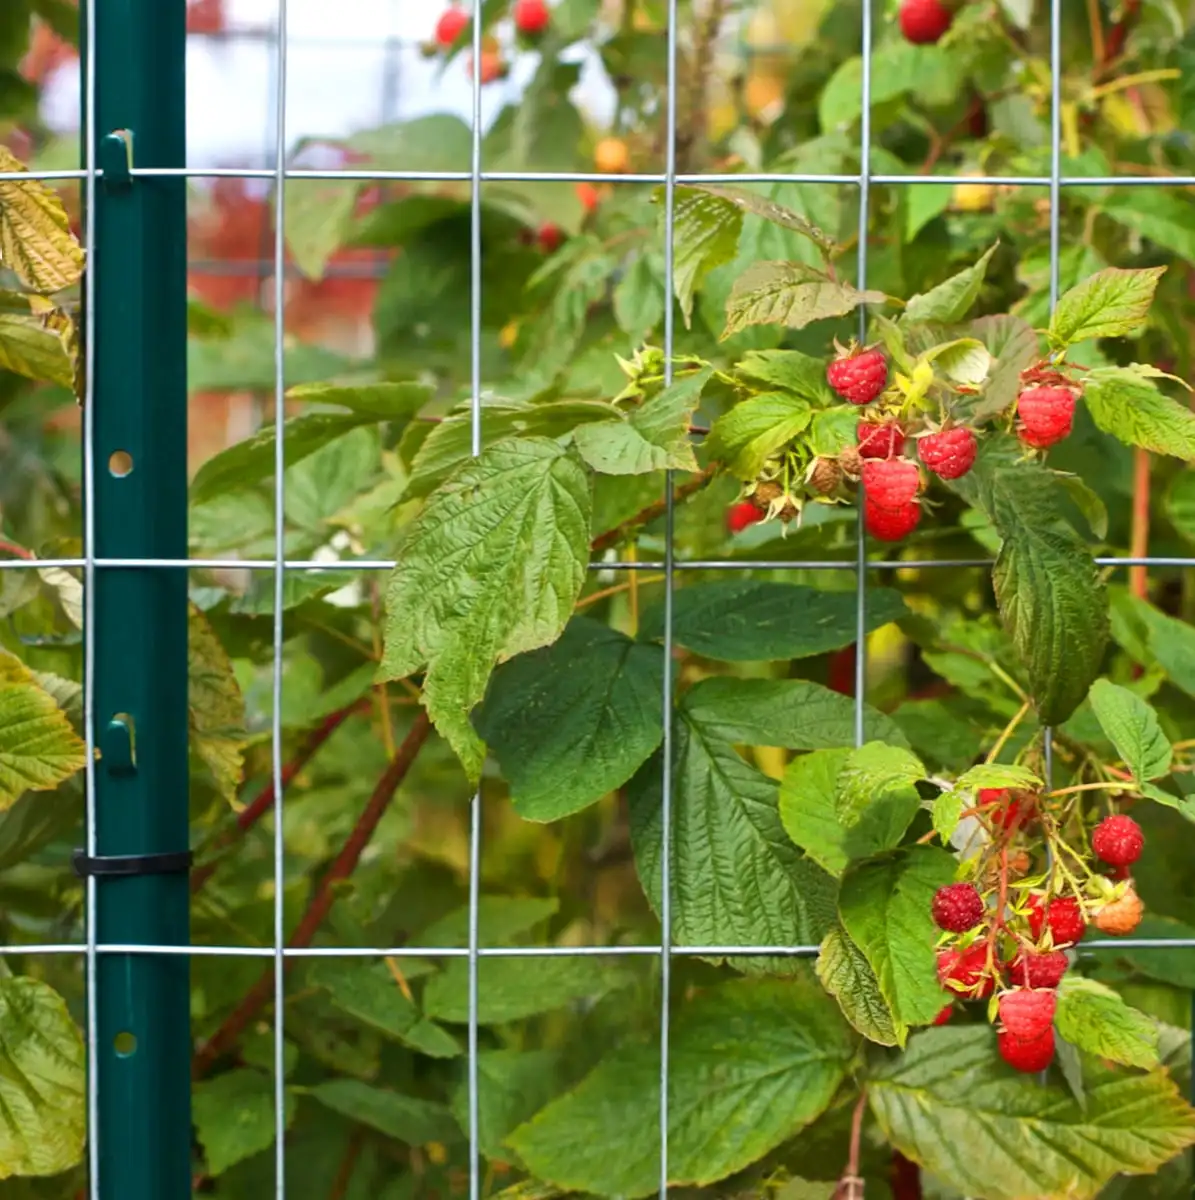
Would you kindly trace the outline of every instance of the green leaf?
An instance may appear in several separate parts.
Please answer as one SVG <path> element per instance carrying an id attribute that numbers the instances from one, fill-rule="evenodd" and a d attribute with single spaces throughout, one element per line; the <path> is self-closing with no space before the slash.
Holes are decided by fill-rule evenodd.
<path id="1" fill-rule="evenodd" d="M 793 393 L 819 408 L 838 403 L 838 399 L 827 383 L 825 361 L 793 350 L 750 350 L 735 367 L 737 373 L 751 380 Z M 857 421 L 859 411 L 853 406 L 843 406 L 853 413 Z"/>
<path id="2" fill-rule="evenodd" d="M 950 103 L 958 90 L 960 73 L 956 55 L 938 45 L 914 45 L 900 38 L 883 42 L 872 49 L 870 100 L 873 108 L 909 94 L 926 104 L 935 105 Z M 843 63 L 822 89 L 818 106 L 821 129 L 827 133 L 855 122 L 862 113 L 863 59 L 855 57 Z"/>
<path id="3" fill-rule="evenodd" d="M 935 847 L 923 845 L 857 865 L 844 875 L 839 894 L 839 916 L 846 931 L 865 956 L 875 973 L 881 992 L 892 1011 L 898 1034 L 911 1025 L 930 1024 L 943 1006 L 943 992 L 937 977 L 934 947 L 938 931 L 930 914 L 933 892 L 954 880 L 955 864 L 953 856 Z"/>
<path id="4" fill-rule="evenodd" d="M 1108 621 L 1106 596 L 1089 553 L 1073 539 L 1050 529 L 1023 526 L 1005 537 L 993 571 L 993 583 L 1002 617 L 1027 671 L 1033 697 L 1042 721 L 1051 725 L 1064 723 L 1083 700 L 1100 667 L 1107 638 Z"/>
<path id="5" fill-rule="evenodd" d="M 490 673 L 497 663 L 555 641 L 567 623 L 585 578 L 589 551 L 590 486 L 577 453 L 547 439 L 508 439 L 487 449 L 432 494 L 402 543 L 388 590 L 382 678 L 400 679 L 427 665 L 422 700 L 433 722 L 461 758 L 471 778 L 478 779 L 485 750 L 468 722 L 471 709 L 483 699 Z"/>
<path id="6" fill-rule="evenodd" d="M 689 435 L 692 416 L 700 401 L 702 391 L 712 375 L 712 368 L 705 369 L 684 377 L 635 408 L 613 420 L 581 425 L 575 431 L 574 440 L 582 457 L 596 471 L 612 475 L 633 475 L 668 469 L 694 471 L 698 469 Z"/>
<path id="7" fill-rule="evenodd" d="M 995 360 L 987 379 L 982 395 L 968 410 L 973 420 L 984 420 L 1003 412 L 1012 405 L 1020 391 L 1020 373 L 1040 357 L 1039 336 L 1034 328 L 1020 317 L 1008 314 L 979 317 L 966 326 L 969 333 L 983 342 Z"/>
<path id="8" fill-rule="evenodd" d="M 702 184 L 681 186 L 677 191 L 684 192 L 690 189 L 703 192 L 745 213 L 760 217 L 773 224 L 800 234 L 824 252 L 828 253 L 836 248 L 834 239 L 820 229 L 804 215 L 773 200 L 747 189 L 723 184 Z M 662 189 L 657 189 L 656 196 L 661 197 Z"/>
<path id="9" fill-rule="evenodd" d="M 83 1157 L 86 1122 L 85 1075 L 85 1050 L 83 1040 L 62 997 L 44 982 L 25 977 L 0 979 L 0 1027 L 5 1031 L 0 1049 L 0 1178 L 55 1175 L 77 1165 Z"/>
<path id="10" fill-rule="evenodd" d="M 751 480 L 755 478 L 769 456 L 787 444 L 809 424 L 812 413 L 809 403 L 801 397 L 781 392 L 771 392 L 754 396 L 740 402 L 714 422 L 706 445 L 711 458 L 722 461 L 729 470 L 740 479 Z"/>
<path id="11" fill-rule="evenodd" d="M 672 931 L 675 945 L 797 945 L 818 943 L 833 917 L 833 879 L 797 850 L 785 833 L 778 811 L 777 784 L 738 756 L 734 748 L 701 723 L 700 712 L 688 708 L 688 696 L 679 706 L 674 752 L 671 841 Z M 646 894 L 658 913 L 661 901 L 662 831 L 661 757 L 657 753 L 626 788 L 635 862 Z M 752 957 L 730 960 L 733 967 L 749 972 L 794 973 L 800 966 L 792 957 Z"/>
<path id="12" fill-rule="evenodd" d="M 1157 1025 L 1143 1013 L 1129 1006 L 1117 992 L 1099 983 L 1069 973 L 1059 985 L 1055 1024 L 1058 1034 L 1081 1050 L 1105 1060 L 1129 1066 L 1150 1069 L 1159 1066 Z"/>
<path id="13" fill-rule="evenodd" d="M 307 1093 L 327 1108 L 348 1118 L 366 1125 L 388 1137 L 412 1146 L 422 1146 L 432 1142 L 449 1143 L 457 1140 L 458 1129 L 450 1110 L 445 1105 L 374 1086 L 356 1079 L 342 1077 L 324 1082 L 307 1089 Z"/>
<path id="14" fill-rule="evenodd" d="M 614 289 L 612 300 L 614 314 L 619 326 L 635 344 L 639 344 L 647 338 L 663 318 L 666 289 L 662 276 L 662 265 L 646 253 L 632 258 L 625 272 Z"/>
<path id="15" fill-rule="evenodd" d="M 230 802 L 235 799 L 243 771 L 243 749 L 249 739 L 245 726 L 245 706 L 238 682 L 227 653 L 209 622 L 194 603 L 189 606 L 188 625 L 188 703 L 190 748 L 208 769 L 219 792 Z"/>
<path id="16" fill-rule="evenodd" d="M 797 758 L 789 765 L 780 789 L 780 817 L 791 840 L 833 876 L 840 877 L 853 860 L 865 858 L 897 845 L 920 805 L 920 798 L 913 787 L 893 788 L 876 797 L 856 822 L 848 825 L 837 811 L 836 797 L 840 779 L 854 752 L 848 748 L 816 750 Z"/>
<path id="17" fill-rule="evenodd" d="M 425 384 L 410 382 L 376 382 L 365 384 L 312 383 L 291 387 L 287 393 L 288 401 L 341 407 L 378 421 L 406 421 L 426 405 L 432 396 L 432 391 Z"/>
<path id="18" fill-rule="evenodd" d="M 855 738 L 855 700 L 809 681 L 782 679 L 745 679 L 717 675 L 698 682 L 685 696 L 685 708 L 709 735 L 728 742 L 782 747 L 794 750 L 814 750 L 848 746 Z M 904 745 L 906 740 L 890 717 L 864 704 L 864 737 Z"/>
<path id="19" fill-rule="evenodd" d="M 1123 189 L 1112 188 L 1102 204 L 1102 210 L 1113 220 L 1188 261 L 1195 257 L 1195 207 L 1183 191 L 1145 187 L 1141 196 Z"/>
<path id="20" fill-rule="evenodd" d="M 348 238 L 358 197 L 364 184 L 358 180 L 304 179 L 292 181 L 287 187 L 284 213 L 286 241 L 297 267 L 309 280 L 320 280 L 328 261 Z"/>
<path id="21" fill-rule="evenodd" d="M 269 1076 L 253 1069 L 235 1069 L 212 1079 L 198 1081 L 193 1088 L 193 1114 L 199 1141 L 204 1150 L 209 1175 L 218 1176 L 236 1164 L 272 1146 L 275 1138 L 274 1087 Z M 293 1096 L 288 1091 L 286 1099 L 286 1126 L 292 1123 L 296 1108 Z"/>
<path id="22" fill-rule="evenodd" d="M 673 285 L 687 328 L 691 322 L 694 293 L 711 269 L 734 260 L 742 224 L 741 209 L 702 189 L 679 186 L 674 189 L 674 246 Z"/>
<path id="23" fill-rule="evenodd" d="M 58 704 L 14 655 L 0 648 L 0 811 L 6 810 L 27 790 L 48 791 L 84 768 L 86 761 L 85 745 Z"/>
<path id="24" fill-rule="evenodd" d="M 816 964 L 816 974 L 826 991 L 837 1000 L 844 1016 L 856 1030 L 871 1041 L 882 1045 L 895 1046 L 904 1042 L 904 1030 L 898 1030 L 890 1009 L 881 992 L 875 975 L 863 954 L 839 925 L 834 925 L 822 941 Z"/>
<path id="25" fill-rule="evenodd" d="M 1170 743 L 1160 726 L 1157 715 L 1150 705 L 1134 693 L 1105 679 L 1098 679 L 1091 687 L 1089 694 L 1091 705 L 1102 730 L 1138 781 L 1157 779 L 1169 774 L 1173 751 Z"/>
<path id="26" fill-rule="evenodd" d="M 826 592 L 795 585 L 762 580 L 742 579 L 696 584 L 677 589 L 673 601 L 673 640 L 701 656 L 722 661 L 769 661 L 808 657 L 837 649 L 856 641 L 857 601 L 854 592 Z M 904 602 L 894 590 L 878 588 L 868 590 L 866 614 L 868 633 L 906 614 Z M 661 638 L 664 632 L 663 607 L 657 605 L 644 614 L 640 634 L 645 641 Z"/>
<path id="27" fill-rule="evenodd" d="M 485 946 L 514 944 L 522 934 L 545 922 L 559 911 L 559 901 L 553 898 L 525 896 L 483 895 L 478 898 L 477 912 L 479 944 Z M 463 905 L 436 920 L 411 941 L 413 945 L 435 947 L 464 947 L 469 943 L 470 906 Z"/>
<path id="28" fill-rule="evenodd" d="M 911 242 L 925 226 L 949 207 L 953 194 L 953 184 L 926 184 L 909 187 L 905 207 L 905 240 Z"/>
<path id="29" fill-rule="evenodd" d="M 1148 1174 L 1195 1140 L 1195 1115 L 1166 1074 L 1105 1075 L 1088 1083 L 1085 1107 L 1057 1085 L 1043 1086 L 1037 1078 L 1016 1073 L 998 1061 L 992 1029 L 974 1026 L 925 1030 L 912 1039 L 904 1056 L 880 1066 L 867 1085 L 873 1114 L 894 1147 L 958 1191 L 997 1200 L 1019 1200 L 1027 1196 L 1091 1197 L 1117 1173 Z"/>
<path id="30" fill-rule="evenodd" d="M 815 413 L 807 438 L 809 449 L 815 455 L 827 457 L 837 457 L 847 448 L 857 445 L 858 410 L 851 406 L 839 406 Z"/>
<path id="31" fill-rule="evenodd" d="M 848 828 L 857 825 L 873 804 L 884 802 L 890 793 L 905 793 L 926 775 L 925 767 L 916 756 L 906 748 L 888 745 L 881 741 L 871 741 L 852 751 L 837 780 L 835 806 L 840 821 Z"/>
<path id="32" fill-rule="evenodd" d="M 1066 292 L 1059 300 L 1050 323 L 1048 335 L 1052 345 L 1061 350 L 1083 340 L 1130 335 L 1138 331 L 1147 317 L 1159 280 L 1167 268 L 1160 266 L 1131 270 L 1108 268 L 1097 273 Z"/>
<path id="33" fill-rule="evenodd" d="M 932 812 L 934 829 L 945 846 L 949 843 L 957 827 L 965 804 L 979 789 L 998 788 L 1019 788 L 1032 789 L 1042 786 L 1039 777 L 1026 768 L 1013 765 L 985 763 L 972 767 L 957 779 L 953 787 L 943 791 L 934 801 Z"/>
<path id="34" fill-rule="evenodd" d="M 560 1091 L 558 1055 L 553 1051 L 500 1049 L 481 1052 L 478 1056 L 478 1143 L 482 1154 L 488 1159 L 509 1162 L 512 1151 L 503 1145 L 508 1135 L 551 1101 Z M 467 1135 L 469 1128 L 469 1089 L 467 1080 L 463 1079 L 453 1095 L 452 1108 L 462 1131 Z"/>
<path id="35" fill-rule="evenodd" d="M 680 1009 L 671 1030 L 669 1061 L 669 1180 L 673 1185 L 708 1185 L 741 1170 L 796 1133 L 826 1109 L 842 1081 L 853 1051 L 852 1039 L 835 1006 L 806 971 L 789 981 L 737 981 L 706 990 Z M 535 1176 L 571 1190 L 605 1196 L 640 1197 L 656 1192 L 659 1172 L 659 1052 L 657 1043 L 614 1048 L 578 1086 L 552 1103 L 507 1139 Z"/>
<path id="36" fill-rule="evenodd" d="M 833 279 L 818 269 L 803 263 L 776 261 L 762 261 L 751 264 L 735 281 L 727 302 L 727 322 L 722 335 L 723 340 L 754 324 L 777 324 L 798 330 L 815 321 L 848 314 L 863 304 L 881 304 L 887 299 L 883 293 L 874 290 L 862 291 L 845 282 Z"/>
<path id="37" fill-rule="evenodd" d="M 515 658 L 495 671 L 485 702 L 474 714 L 474 726 L 492 751 L 509 783 L 514 807 L 527 820 L 551 821 L 580 810 L 626 782 L 659 744 L 662 736 L 663 657 L 658 647 L 635 643 L 620 633 L 586 617 L 573 618 L 558 641 L 551 646 Z"/>
<path id="38" fill-rule="evenodd" d="M 901 319 L 907 323 L 926 323 L 953 324 L 963 320 L 978 298 L 990 260 L 996 249 L 994 244 L 972 265 L 923 294 L 915 295 L 909 300 Z"/>
<path id="39" fill-rule="evenodd" d="M 483 1025 L 499 1025 L 569 1006 L 579 1001 L 597 999 L 629 983 L 632 978 L 624 968 L 598 958 L 582 956 L 508 958 L 486 957 L 478 961 L 478 1022 Z M 469 1021 L 468 964 L 465 959 L 453 959 L 448 962 L 443 971 L 428 981 L 423 996 L 424 1009 L 429 1017 L 451 1023 L 465 1024 Z"/>
<path id="40" fill-rule="evenodd" d="M 1195 415 L 1189 408 L 1159 391 L 1147 374 L 1149 369 L 1135 365 L 1128 367 L 1101 367 L 1089 372 L 1084 381 L 1083 398 L 1096 426 L 1127 444 L 1190 461 L 1195 459 Z"/>
<path id="41" fill-rule="evenodd" d="M 10 371 L 34 380 L 54 383 L 72 389 L 75 382 L 75 361 L 68 343 L 61 330 L 48 325 L 39 317 L 10 313 L 0 313 L 0 371 Z"/>

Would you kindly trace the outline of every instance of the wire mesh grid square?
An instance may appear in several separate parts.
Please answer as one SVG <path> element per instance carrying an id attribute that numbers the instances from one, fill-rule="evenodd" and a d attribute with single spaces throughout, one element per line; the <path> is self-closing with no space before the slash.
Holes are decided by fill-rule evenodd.
<path id="1" fill-rule="evenodd" d="M 661 966 L 659 1195 L 668 1188 L 669 989 L 672 958 L 679 956 L 766 955 L 815 956 L 819 946 L 673 946 L 671 930 L 672 689 L 672 606 L 676 572 L 695 570 L 844 570 L 856 573 L 855 739 L 863 742 L 866 647 L 867 575 L 874 570 L 990 568 L 991 559 L 869 559 L 861 521 L 854 560 L 769 560 L 677 559 L 674 553 L 672 472 L 665 482 L 665 549 L 662 561 L 591 561 L 590 570 L 664 572 L 663 780 L 660 935 L 657 945 L 512 947 L 480 946 L 478 924 L 481 834 L 481 791 L 470 796 L 468 942 L 464 947 L 289 947 L 285 945 L 282 727 L 284 586 L 288 571 L 382 571 L 395 566 L 389 559 L 324 562 L 287 559 L 284 536 L 284 436 L 274 441 L 274 557 L 235 561 L 239 569 L 274 572 L 271 771 L 277 814 L 274 826 L 274 934 L 272 946 L 157 946 L 97 943 L 94 876 L 87 877 L 87 942 L 0 947 L 0 954 L 82 954 L 86 962 L 88 1030 L 88 1159 L 90 1200 L 103 1197 L 99 1166 L 95 967 L 98 955 L 118 954 L 263 958 L 272 960 L 274 973 L 275 1196 L 286 1197 L 285 1082 L 285 961 L 294 958 L 465 958 L 468 969 L 467 1081 L 469 1197 L 478 1200 L 481 1192 L 478 1088 L 478 963 L 483 957 L 654 956 Z M 274 293 L 274 411 L 282 413 L 285 399 L 285 183 L 292 180 L 338 179 L 377 182 L 468 182 L 471 187 L 471 454 L 481 454 L 481 191 L 483 182 L 614 182 L 664 185 L 664 276 L 671 298 L 674 262 L 675 187 L 685 183 L 792 183 L 853 186 L 858 194 L 858 288 L 867 289 L 870 186 L 957 183 L 963 176 L 871 173 L 872 4 L 862 4 L 861 167 L 859 174 L 738 173 L 681 175 L 676 169 L 678 0 L 667 0 L 666 156 L 663 173 L 619 174 L 482 170 L 481 79 L 473 77 L 471 163 L 469 171 L 337 170 L 287 169 L 288 0 L 278 0 L 272 168 L 133 168 L 132 175 L 256 179 L 273 183 L 274 236 L 272 270 Z M 96 854 L 94 665 L 95 659 L 94 581 L 98 570 L 228 567 L 226 559 L 99 558 L 95 553 L 95 457 L 93 444 L 94 272 L 88 269 L 84 282 L 86 391 L 83 407 L 83 557 L 0 561 L 0 570 L 79 568 L 84 576 L 84 716 L 87 854 Z M 1059 295 L 1061 189 L 1070 186 L 1195 187 L 1195 176 L 1066 177 L 1061 172 L 1061 0 L 1050 0 L 1050 172 L 1044 176 L 966 175 L 968 183 L 1046 188 L 1049 196 L 1049 298 L 1052 311 Z M 85 200 L 83 241 L 88 263 L 94 262 L 96 183 L 101 178 L 95 137 L 88 137 L 83 169 L 0 174 L 2 180 L 82 181 Z M 96 130 L 96 0 L 84 0 L 84 129 Z M 1107 556 L 1094 560 L 1103 567 L 1195 568 L 1195 557 Z M 1109 948 L 1195 948 L 1195 939 L 1130 938 L 1084 942 L 1083 952 Z M 674 303 L 664 307 L 665 384 L 672 382 Z M 482 23 L 471 24 L 474 56 L 482 51 Z M 860 311 L 860 332 L 865 333 L 866 312 Z"/>

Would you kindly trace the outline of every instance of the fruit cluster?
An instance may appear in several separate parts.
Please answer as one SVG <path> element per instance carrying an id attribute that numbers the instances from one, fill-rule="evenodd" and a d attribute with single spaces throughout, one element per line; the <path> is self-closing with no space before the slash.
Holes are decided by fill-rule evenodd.
<path id="1" fill-rule="evenodd" d="M 425 47 L 425 55 L 434 56 L 446 54 L 457 44 L 470 26 L 469 11 L 454 2 L 439 18 L 436 24 L 432 42 Z M 514 0 L 510 13 L 517 36 L 524 41 L 533 42 L 544 34 L 550 23 L 550 11 L 545 0 Z M 483 40 L 477 75 L 483 85 L 506 77 L 510 70 L 497 40 L 487 35 Z M 474 59 L 470 52 L 467 61 L 467 72 L 470 79 L 474 77 Z"/>
<path id="2" fill-rule="evenodd" d="M 1090 854 L 1072 848 L 1062 837 L 1060 819 L 1081 820 L 1081 813 L 1053 808 L 1046 797 L 1009 789 L 979 790 L 972 814 L 986 838 L 984 850 L 967 863 L 973 879 L 943 886 L 932 897 L 932 918 L 943 933 L 937 956 L 939 981 L 951 998 L 938 1015 L 938 1025 L 950 1019 L 957 1000 L 988 1000 L 988 1017 L 997 1025 L 999 1054 L 1011 1067 L 1028 1072 L 1042 1071 L 1053 1061 L 1058 987 L 1070 964 L 1067 952 L 1082 939 L 1089 923 L 1107 935 L 1131 934 L 1141 920 L 1143 907 L 1128 873 L 1145 843 L 1140 827 L 1129 815 L 1106 816 L 1090 834 Z M 1030 877 L 1029 835 L 1050 848 L 1052 859 L 1041 875 Z M 1094 872 L 1089 864 L 1092 856 L 1108 869 L 1107 875 Z"/>

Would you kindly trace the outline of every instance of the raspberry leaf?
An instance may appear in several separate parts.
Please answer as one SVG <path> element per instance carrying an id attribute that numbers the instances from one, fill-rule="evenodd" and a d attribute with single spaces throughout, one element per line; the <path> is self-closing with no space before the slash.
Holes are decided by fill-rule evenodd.
<path id="1" fill-rule="evenodd" d="M 1063 349 L 1083 340 L 1124 336 L 1137 332 L 1147 317 L 1159 279 L 1167 268 L 1161 266 L 1129 270 L 1109 267 L 1094 274 L 1066 292 L 1060 299 L 1050 322 L 1048 337 L 1054 349 Z"/>
<path id="2" fill-rule="evenodd" d="M 750 1165 L 826 1110 L 846 1074 L 856 1040 L 834 1005 L 805 968 L 795 979 L 780 981 L 735 981 L 707 990 L 680 1009 L 671 1030 L 669 1062 L 669 1180 L 677 1185 L 713 1183 Z M 585 1079 L 512 1133 L 506 1140 L 536 1177 L 571 1191 L 637 1197 L 656 1193 L 659 1180 L 659 1043 L 647 1040 L 610 1051 Z"/>
<path id="3" fill-rule="evenodd" d="M 1148 1016 L 1128 1005 L 1118 993 L 1096 981 L 1068 974 L 1059 985 L 1055 1022 L 1059 1033 L 1077 1048 L 1102 1059 L 1129 1066 L 1151 1069 L 1159 1066 L 1157 1026 Z"/>
<path id="4" fill-rule="evenodd" d="M 792 350 L 752 350 L 737 365 L 736 370 L 739 375 L 797 395 L 816 407 L 836 404 L 838 399 L 826 382 L 826 361 Z"/>
<path id="5" fill-rule="evenodd" d="M 905 308 L 902 321 L 908 323 L 925 323 L 952 324 L 962 321 L 978 298 L 986 273 L 987 267 L 996 249 L 994 244 L 975 263 L 929 291 L 912 297 Z"/>
<path id="6" fill-rule="evenodd" d="M 1156 712 L 1149 704 L 1134 693 L 1105 679 L 1099 679 L 1090 688 L 1089 699 L 1101 728 L 1138 782 L 1161 778 L 1169 773 L 1173 751 L 1170 742 L 1162 730 Z"/>
<path id="7" fill-rule="evenodd" d="M 782 261 L 754 262 L 736 279 L 727 302 L 727 322 L 721 338 L 727 338 L 753 324 L 775 324 L 798 330 L 815 321 L 848 314 L 863 304 L 880 304 L 886 300 L 884 293 L 872 290 L 862 291 L 807 264 Z"/>
<path id="8" fill-rule="evenodd" d="M 835 806 L 839 818 L 846 827 L 856 826 L 871 806 L 882 801 L 892 792 L 908 793 L 927 773 L 923 763 L 910 751 L 900 746 L 891 746 L 879 741 L 872 741 L 851 752 L 837 780 Z"/>
<path id="9" fill-rule="evenodd" d="M 663 678 L 663 656 L 658 646 L 636 643 L 605 624 L 575 616 L 555 644 L 518 656 L 499 667 L 492 678 L 483 704 L 474 712 L 473 725 L 490 748 L 509 783 L 515 810 L 527 820 L 552 821 L 580 810 L 626 782 L 661 742 L 663 724 L 660 698 Z"/>
<path id="10" fill-rule="evenodd" d="M 1098 368 L 1092 371 L 1084 386 L 1083 398 L 1096 425 L 1124 443 L 1189 461 L 1195 460 L 1195 415 L 1184 405 L 1160 392 L 1152 380 L 1160 375 L 1147 368 L 1132 366 Z"/>
<path id="11" fill-rule="evenodd" d="M 1018 1076 L 997 1062 L 994 1033 L 988 1028 L 974 1026 L 926 1030 L 911 1038 L 905 1056 L 882 1063 L 867 1084 L 873 1113 L 892 1145 L 962 1193 L 1002 1200 L 1045 1195 L 1093 1197 L 1115 1174 L 1148 1174 L 1195 1141 L 1195 1114 L 1167 1074 L 1101 1074 L 1087 1083 L 1085 1107 L 1057 1084 L 1042 1085 L 1036 1078 Z"/>
<path id="12" fill-rule="evenodd" d="M 188 616 L 188 707 L 190 752 L 208 771 L 217 790 L 230 802 L 234 800 L 243 774 L 243 751 L 250 738 L 245 728 L 245 703 L 232 663 L 227 652 L 207 619 L 197 606 L 190 604 Z M 0 750 L 0 765 L 4 757 Z"/>
<path id="13" fill-rule="evenodd" d="M 270 1076 L 258 1070 L 243 1068 L 226 1072 L 213 1079 L 198 1081 L 194 1089 L 193 1105 L 196 1130 L 210 1175 L 217 1177 L 238 1163 L 272 1145 L 275 1137 L 274 1088 Z M 284 1124 L 289 1128 L 297 1110 L 297 1098 L 288 1089 Z"/>
<path id="14" fill-rule="evenodd" d="M 404 537 L 388 589 L 382 678 L 399 679 L 426 667 L 422 700 L 433 722 L 457 752 L 473 780 L 479 777 L 485 749 L 469 723 L 468 713 L 483 699 L 491 670 L 499 662 L 555 641 L 568 621 L 584 580 L 589 551 L 590 481 L 576 452 L 548 439 L 530 438 L 502 440 L 462 467 L 432 495 Z"/>
<path id="15" fill-rule="evenodd" d="M 840 925 L 834 925 L 823 940 L 816 963 L 816 974 L 826 991 L 837 1000 L 843 1014 L 853 1027 L 871 1041 L 887 1046 L 904 1045 L 905 1027 L 898 1028 L 873 972 L 865 957 Z"/>
<path id="16" fill-rule="evenodd" d="M 863 953 L 876 976 L 881 992 L 891 1009 L 898 1029 L 905 1025 L 930 1024 L 943 1006 L 943 993 L 938 979 L 934 946 L 939 932 L 930 914 L 934 892 L 954 879 L 955 858 L 937 847 L 922 845 L 855 865 L 843 877 L 839 895 L 839 915 L 846 932 Z"/>
<path id="17" fill-rule="evenodd" d="M 331 1111 L 375 1130 L 389 1138 L 415 1146 L 432 1141 L 447 1140 L 453 1136 L 455 1121 L 446 1105 L 373 1085 L 359 1079 L 341 1077 L 329 1079 L 303 1090 L 303 1094 L 307 1095 Z"/>
<path id="18" fill-rule="evenodd" d="M 914 45 L 902 40 L 889 40 L 877 45 L 872 52 L 870 67 L 871 82 L 870 97 L 873 107 L 912 93 L 929 105 L 949 104 L 955 98 L 960 82 L 959 68 L 955 57 L 942 48 L 934 45 Z M 852 57 L 841 65 L 822 90 L 818 110 L 822 131 L 829 134 L 855 122 L 862 113 L 862 58 Z"/>
<path id="19" fill-rule="evenodd" d="M 983 392 L 968 406 L 964 404 L 962 410 L 974 421 L 987 420 L 1009 408 L 1015 400 L 1020 389 L 1020 373 L 1039 357 L 1039 335 L 1028 322 L 1015 315 L 1001 314 L 979 317 L 968 324 L 968 332 L 983 343 L 995 360 L 989 372 Z"/>
<path id="20" fill-rule="evenodd" d="M 933 825 L 943 844 L 948 844 L 958 825 L 964 806 L 974 799 L 974 793 L 983 788 L 1031 788 L 1040 786 L 1041 781 L 1032 771 L 1015 765 L 995 764 L 981 764 L 970 769 L 957 779 L 953 787 L 943 791 L 933 802 L 932 815 Z"/>
<path id="21" fill-rule="evenodd" d="M 743 401 L 715 421 L 706 444 L 711 457 L 724 463 L 729 471 L 742 480 L 752 480 L 756 478 L 768 457 L 784 446 L 805 429 L 811 419 L 812 411 L 808 402 L 800 397 L 782 392 L 762 393 Z"/>
<path id="22" fill-rule="evenodd" d="M 678 188 L 678 193 L 690 190 L 701 192 L 745 213 L 760 217 L 773 224 L 800 234 L 814 244 L 824 255 L 832 252 L 836 246 L 835 239 L 820 229 L 804 215 L 767 197 L 740 187 L 711 183 Z M 657 202 L 663 202 L 663 189 L 657 189 L 655 195 Z"/>

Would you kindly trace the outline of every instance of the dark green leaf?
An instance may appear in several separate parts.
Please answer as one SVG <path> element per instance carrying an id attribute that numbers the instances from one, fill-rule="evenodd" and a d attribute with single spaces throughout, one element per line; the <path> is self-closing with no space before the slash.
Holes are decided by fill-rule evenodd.
<path id="1" fill-rule="evenodd" d="M 270 1076 L 256 1070 L 236 1069 L 211 1079 L 197 1082 L 194 1087 L 192 1104 L 198 1138 L 204 1150 L 209 1175 L 218 1176 L 237 1163 L 272 1146 L 275 1138 L 274 1089 Z M 288 1092 L 286 1104 L 286 1125 L 293 1121 L 295 1110 L 294 1098 Z"/>
<path id="2" fill-rule="evenodd" d="M 352 1078 L 339 1078 L 326 1081 L 308 1089 L 308 1094 L 326 1107 L 354 1121 L 360 1122 L 388 1137 L 412 1146 L 421 1146 L 433 1142 L 452 1142 L 458 1138 L 457 1125 L 449 1109 L 444 1105 L 379 1087 Z"/>
<path id="3" fill-rule="evenodd" d="M 503 1144 L 508 1135 L 550 1102 L 560 1090 L 558 1058 L 554 1051 L 501 1049 L 481 1052 L 478 1057 L 478 1140 L 481 1153 L 489 1159 L 509 1162 L 512 1152 Z M 466 1080 L 462 1080 L 453 1097 L 452 1108 L 463 1133 L 469 1134 L 469 1088 Z"/>
<path id="4" fill-rule="evenodd" d="M 816 964 L 816 973 L 826 991 L 837 1000 L 844 1015 L 853 1027 L 871 1041 L 884 1045 L 893 1046 L 903 1042 L 903 1036 L 898 1032 L 891 1011 L 880 990 L 875 975 L 862 952 L 855 945 L 840 925 L 834 925 L 826 935 L 821 945 Z"/>

